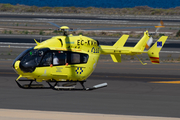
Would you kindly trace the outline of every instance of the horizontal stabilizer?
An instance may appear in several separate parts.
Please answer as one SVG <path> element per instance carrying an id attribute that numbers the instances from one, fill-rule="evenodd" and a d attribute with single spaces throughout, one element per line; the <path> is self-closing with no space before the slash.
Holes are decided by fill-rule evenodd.
<path id="1" fill-rule="evenodd" d="M 121 60 L 121 54 L 110 54 L 113 61 L 115 62 L 119 62 L 120 64 Z"/>
<path id="2" fill-rule="evenodd" d="M 129 36 L 130 35 L 123 35 L 113 46 L 113 47 L 118 48 L 123 47 Z"/>

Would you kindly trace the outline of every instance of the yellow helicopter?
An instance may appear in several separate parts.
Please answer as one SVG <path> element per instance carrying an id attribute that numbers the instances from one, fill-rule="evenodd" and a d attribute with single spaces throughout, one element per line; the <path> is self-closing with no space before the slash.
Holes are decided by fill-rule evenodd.
<path id="1" fill-rule="evenodd" d="M 73 36 L 72 34 L 68 35 L 69 27 L 65 26 L 61 26 L 59 30 L 63 32 L 63 36 L 56 36 L 44 41 L 40 43 L 35 40 L 36 46 L 28 49 L 23 52 L 14 60 L 13 64 L 13 68 L 19 76 L 15 81 L 20 88 L 29 89 L 44 89 L 49 88 L 55 90 L 92 90 L 108 86 L 107 83 L 98 84 L 92 87 L 85 87 L 84 83 L 88 77 L 92 74 L 97 64 L 100 54 L 109 54 L 114 62 L 121 62 L 121 54 L 130 55 L 138 55 L 143 53 L 147 53 L 150 59 L 153 64 L 159 64 L 159 53 L 165 42 L 168 37 L 163 35 L 148 51 L 144 51 L 150 38 L 148 31 L 144 31 L 144 35 L 134 47 L 123 47 L 129 36 L 130 35 L 124 35 L 112 46 L 103 45 L 99 45 L 98 41 L 88 37 L 80 35 L 78 36 Z M 19 81 L 30 81 L 30 83 L 28 84 L 21 85 Z M 44 81 L 48 82 L 49 87 L 45 87 L 44 85 L 39 83 Z M 81 84 L 82 88 L 76 88 L 77 83 Z M 139 59 L 144 66 L 147 63 L 144 63 Z M 35 85 L 31 83 L 36 82 Z M 27 78 L 25 79 L 19 79 L 21 78 Z"/>

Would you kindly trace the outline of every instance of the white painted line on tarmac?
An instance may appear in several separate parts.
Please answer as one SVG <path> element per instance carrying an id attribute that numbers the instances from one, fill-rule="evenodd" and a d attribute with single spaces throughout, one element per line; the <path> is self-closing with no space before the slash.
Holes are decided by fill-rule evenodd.
<path id="1" fill-rule="evenodd" d="M 27 49 L 32 47 L 28 46 L 0 46 L 2 48 L 27 48 Z"/>
<path id="2" fill-rule="evenodd" d="M 180 53 L 180 51 L 159 51 L 162 53 Z"/>
<path id="3" fill-rule="evenodd" d="M 13 45 L 36 45 L 36 43 L 18 43 L 6 42 L 0 42 L 0 44 L 4 44 Z"/>

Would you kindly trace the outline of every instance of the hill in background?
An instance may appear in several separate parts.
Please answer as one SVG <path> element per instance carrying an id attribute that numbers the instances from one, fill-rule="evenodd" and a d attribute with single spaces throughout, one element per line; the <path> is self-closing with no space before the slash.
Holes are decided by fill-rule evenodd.
<path id="1" fill-rule="evenodd" d="M 146 6 L 140 6 L 132 8 L 101 8 L 89 7 L 85 8 L 81 7 L 41 7 L 33 6 L 19 5 L 4 4 L 0 4 L 0 12 L 15 12 L 22 13 L 26 12 L 41 13 L 60 13 L 83 14 L 93 14 L 114 15 L 180 15 L 180 7 L 166 9 L 158 8 L 153 8 Z"/>

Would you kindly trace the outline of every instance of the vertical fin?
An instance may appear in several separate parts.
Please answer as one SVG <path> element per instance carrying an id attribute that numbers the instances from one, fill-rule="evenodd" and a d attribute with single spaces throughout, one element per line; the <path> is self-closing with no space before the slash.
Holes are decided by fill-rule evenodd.
<path id="1" fill-rule="evenodd" d="M 155 43 L 154 44 L 148 51 L 148 55 L 153 65 L 154 64 L 159 64 L 159 53 L 163 46 L 168 37 L 169 36 L 163 36 Z"/>
<path id="2" fill-rule="evenodd" d="M 149 39 L 149 34 L 147 30 L 145 33 L 144 31 L 144 35 L 139 42 L 135 45 L 134 49 L 135 49 L 143 51 L 145 48 L 146 44 Z"/>

